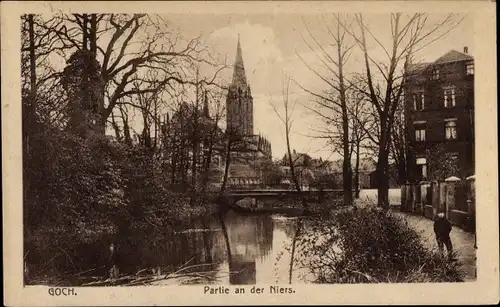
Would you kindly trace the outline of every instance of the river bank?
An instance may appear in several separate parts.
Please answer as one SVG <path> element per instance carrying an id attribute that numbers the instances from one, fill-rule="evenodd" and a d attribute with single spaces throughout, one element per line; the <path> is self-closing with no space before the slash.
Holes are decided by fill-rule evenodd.
<path id="1" fill-rule="evenodd" d="M 277 254 L 283 251 L 284 245 L 291 239 L 296 218 L 292 218 L 274 214 L 242 215 L 231 212 L 221 217 L 217 214 L 209 214 L 178 222 L 162 229 L 151 228 L 147 231 L 143 228 L 133 228 L 125 235 L 104 235 L 98 240 L 84 244 L 76 244 L 72 247 L 66 246 L 59 259 L 50 259 L 53 269 L 47 269 L 27 278 L 28 284 L 39 284 L 75 286 L 134 285 L 157 282 L 189 283 L 196 282 L 207 282 L 212 279 L 224 279 L 223 276 L 229 278 L 231 271 L 240 271 L 239 267 L 262 262 L 269 266 L 274 262 Z M 74 265 L 73 270 L 60 270 L 67 260 Z M 251 281 L 257 277 L 245 276 L 238 279 L 246 283 L 245 278 Z M 54 249 L 45 247 L 46 251 Z"/>
<path id="2" fill-rule="evenodd" d="M 163 228 L 132 228 L 125 234 L 105 236 L 94 242 L 75 244 L 71 250 L 68 245 L 59 249 L 59 259 L 51 259 L 54 268 L 67 261 L 74 271 L 48 270 L 29 280 L 28 284 L 43 284 L 65 286 L 89 286 L 199 284 L 309 283 L 425 282 L 462 281 L 459 262 L 449 262 L 424 246 L 418 234 L 410 228 L 396 215 L 366 208 L 347 207 L 343 209 L 332 209 L 329 216 L 293 216 L 274 213 L 264 214 L 240 214 L 232 211 L 220 214 L 207 214 L 170 224 Z"/>
<path id="3" fill-rule="evenodd" d="M 79 277 L 87 275 L 108 276 L 115 261 L 118 253 L 126 254 L 130 249 L 137 245 L 135 241 L 147 239 L 149 241 L 155 237 L 169 236 L 184 230 L 191 221 L 197 221 L 206 216 L 212 216 L 216 214 L 218 208 L 215 204 L 198 202 L 194 204 L 190 203 L 188 198 L 181 196 L 171 196 L 161 205 L 157 205 L 149 209 L 138 212 L 120 210 L 113 214 L 109 214 L 90 220 L 84 217 L 66 224 L 64 220 L 58 223 L 50 223 L 42 224 L 35 229 L 25 228 L 24 238 L 25 284 L 56 283 L 64 282 L 66 278 Z"/>

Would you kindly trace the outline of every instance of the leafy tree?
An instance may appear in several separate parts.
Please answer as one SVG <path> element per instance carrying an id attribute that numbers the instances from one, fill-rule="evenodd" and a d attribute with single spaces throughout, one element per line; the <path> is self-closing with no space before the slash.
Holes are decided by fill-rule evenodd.
<path id="1" fill-rule="evenodd" d="M 458 156 L 447 150 L 443 144 L 440 144 L 426 150 L 426 157 L 428 157 L 428 168 L 429 170 L 428 179 L 433 180 L 443 180 L 449 177 L 454 176 L 459 177 L 459 171 Z"/>

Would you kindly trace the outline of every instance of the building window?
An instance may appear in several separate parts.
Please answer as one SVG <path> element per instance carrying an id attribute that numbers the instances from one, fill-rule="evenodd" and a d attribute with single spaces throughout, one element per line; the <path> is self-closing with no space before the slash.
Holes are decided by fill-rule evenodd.
<path id="1" fill-rule="evenodd" d="M 472 62 L 470 62 L 466 64 L 466 73 L 468 76 L 473 75 L 474 75 L 474 63 Z"/>
<path id="2" fill-rule="evenodd" d="M 439 78 L 439 69 L 434 69 L 432 72 L 432 74 L 431 79 L 434 80 L 438 80 Z"/>
<path id="3" fill-rule="evenodd" d="M 455 94 L 455 88 L 454 86 L 444 87 L 444 107 L 448 108 L 451 107 L 455 107 L 456 103 Z"/>
<path id="4" fill-rule="evenodd" d="M 445 138 L 448 140 L 452 140 L 457 139 L 457 134 L 456 119 L 449 119 L 445 120 Z"/>
<path id="5" fill-rule="evenodd" d="M 421 126 L 416 126 L 415 129 L 415 139 L 417 142 L 421 142 L 425 141 L 425 127 Z"/>
<path id="6" fill-rule="evenodd" d="M 425 96 L 423 92 L 419 92 L 421 93 L 415 93 L 413 94 L 413 98 L 414 110 L 418 111 L 419 110 L 423 110 L 425 107 Z"/>
<path id="7" fill-rule="evenodd" d="M 427 178 L 427 165 L 426 158 L 417 158 L 416 160 L 416 164 L 420 171 L 421 178 Z"/>

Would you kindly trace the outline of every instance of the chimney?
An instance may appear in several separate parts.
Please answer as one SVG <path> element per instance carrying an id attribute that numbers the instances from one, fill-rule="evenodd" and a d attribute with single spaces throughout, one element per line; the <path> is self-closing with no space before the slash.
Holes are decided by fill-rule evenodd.
<path id="1" fill-rule="evenodd" d="M 468 54 L 468 48 L 466 45 L 463 49 L 463 53 Z"/>

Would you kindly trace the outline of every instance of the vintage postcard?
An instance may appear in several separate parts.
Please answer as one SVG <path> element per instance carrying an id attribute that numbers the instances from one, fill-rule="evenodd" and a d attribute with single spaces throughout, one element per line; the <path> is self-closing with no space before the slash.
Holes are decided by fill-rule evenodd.
<path id="1" fill-rule="evenodd" d="M 1 3 L 3 240 L 5 306 L 197 305 L 374 304 L 490 304 L 499 301 L 499 272 L 496 39 L 495 3 L 488 1 L 340 1 L 66 2 L 37 1 Z"/>

